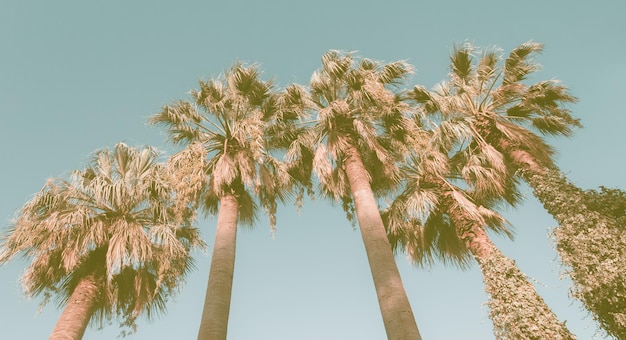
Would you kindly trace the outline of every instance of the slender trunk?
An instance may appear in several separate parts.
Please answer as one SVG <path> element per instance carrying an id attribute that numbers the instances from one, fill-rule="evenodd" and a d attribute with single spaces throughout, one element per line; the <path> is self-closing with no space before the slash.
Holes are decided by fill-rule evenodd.
<path id="1" fill-rule="evenodd" d="M 221 198 L 217 224 L 217 229 L 214 246 L 202 317 L 198 337 L 199 340 L 226 340 L 231 297 L 235 257 L 236 238 L 238 211 L 238 201 L 234 195 L 230 194 Z"/>
<path id="2" fill-rule="evenodd" d="M 345 169 L 349 182 L 356 210 L 357 219 L 359 224 L 372 275 L 378 298 L 380 308 L 388 339 L 393 340 L 417 340 L 421 339 L 415 319 L 399 273 L 371 187 L 368 174 L 355 147 L 351 146 L 346 150 Z"/>
<path id="3" fill-rule="evenodd" d="M 91 274 L 80 280 L 69 299 L 65 308 L 58 320 L 56 325 L 49 338 L 51 340 L 77 340 L 82 338 L 94 311 L 97 302 L 99 291 L 97 284 L 97 279 L 95 274 Z"/>

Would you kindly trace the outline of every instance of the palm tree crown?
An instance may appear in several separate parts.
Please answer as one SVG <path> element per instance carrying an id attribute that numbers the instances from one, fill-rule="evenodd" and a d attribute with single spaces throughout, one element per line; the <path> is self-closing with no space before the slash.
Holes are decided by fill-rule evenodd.
<path id="1" fill-rule="evenodd" d="M 176 195 L 172 189 L 168 169 L 157 162 L 158 152 L 153 148 L 134 149 L 120 142 L 112 152 L 106 149 L 97 151 L 89 167 L 72 173 L 71 179 L 51 179 L 19 212 L 16 220 L 6 236 L 0 255 L 0 264 L 20 255 L 33 259 L 21 279 L 27 294 L 31 296 L 44 295 L 44 303 L 55 294 L 60 305 L 65 305 L 80 281 L 91 274 L 101 279 L 97 283 L 98 297 L 93 309 L 95 320 L 102 322 L 118 315 L 123 325 L 133 327 L 135 319 L 143 312 L 148 316 L 164 310 L 167 298 L 175 292 L 193 266 L 190 250 L 204 245 L 192 224 L 195 215 L 190 212 L 181 212 L 174 208 Z"/>
<path id="2" fill-rule="evenodd" d="M 489 315 L 493 322 L 495 335 L 499 339 L 535 338 L 549 337 L 556 339 L 570 339 L 574 337 L 551 311 L 519 268 L 496 247 L 485 231 L 490 230 L 512 237 L 508 223 L 496 212 L 482 205 L 465 188 L 469 185 L 459 182 L 458 177 L 451 173 L 446 155 L 430 146 L 422 145 L 413 150 L 403 165 L 403 190 L 382 214 L 388 231 L 391 244 L 395 251 L 402 250 L 418 265 L 429 265 L 438 260 L 465 268 L 473 257 L 480 267 L 488 296 Z"/>
<path id="3" fill-rule="evenodd" d="M 543 139 L 531 130 L 550 135 L 571 135 L 573 127 L 580 127 L 579 123 L 562 104 L 576 102 L 575 98 L 568 93 L 567 88 L 555 80 L 542 81 L 529 85 L 525 82 L 531 74 L 539 69 L 538 64 L 531 59 L 532 55 L 542 51 L 542 44 L 527 42 L 515 48 L 503 62 L 500 52 L 493 48 L 480 52 L 468 44 L 455 48 L 451 56 L 451 71 L 448 80 L 437 86 L 433 92 L 421 86 L 415 86 L 409 95 L 429 114 L 440 118 L 440 139 L 442 143 L 461 145 L 460 150 L 455 156 L 466 160 L 456 163 L 463 165 L 458 171 L 468 183 L 472 183 L 477 195 L 483 197 L 490 192 L 498 196 L 502 196 L 510 203 L 515 204 L 520 198 L 516 190 L 516 172 L 518 168 L 540 169 L 552 165 L 553 150 Z M 476 54 L 481 55 L 477 60 L 473 59 Z"/>
<path id="4" fill-rule="evenodd" d="M 421 266 L 428 266 L 439 260 L 446 264 L 453 264 L 465 269 L 469 266 L 474 256 L 469 246 L 472 242 L 471 237 L 463 239 L 464 231 L 472 229 L 475 225 L 509 237 L 514 236 L 507 221 L 488 206 L 483 205 L 472 197 L 472 192 L 466 189 L 471 186 L 460 181 L 458 175 L 454 174 L 447 155 L 433 145 L 421 143 L 410 152 L 401 166 L 402 178 L 402 189 L 393 200 L 389 207 L 382 211 L 393 250 L 406 252 L 415 264 Z M 437 132 L 429 131 L 422 133 L 436 136 Z"/>
<path id="5" fill-rule="evenodd" d="M 223 79 L 215 79 L 208 81 L 200 81 L 200 89 L 191 91 L 193 102 L 179 101 L 173 105 L 165 107 L 162 111 L 151 118 L 151 123 L 165 126 L 171 141 L 177 144 L 202 146 L 205 156 L 198 158 L 199 165 L 208 176 L 202 203 L 204 208 L 211 213 L 217 212 L 217 202 L 226 194 L 236 194 L 240 204 L 239 221 L 249 225 L 254 222 L 256 207 L 254 196 L 258 197 L 263 208 L 269 213 L 273 228 L 277 199 L 283 199 L 287 191 L 283 190 L 290 183 L 290 177 L 284 164 L 271 154 L 272 149 L 280 146 L 288 137 L 290 122 L 296 120 L 298 113 L 290 101 L 298 99 L 300 89 L 296 87 L 289 87 L 281 94 L 273 93 L 273 83 L 259 79 L 260 75 L 258 67 L 237 63 L 230 68 Z"/>
<path id="6" fill-rule="evenodd" d="M 403 61 L 399 61 L 385 64 L 368 59 L 355 60 L 352 54 L 331 50 L 322 57 L 322 68 L 314 73 L 310 82 L 310 100 L 306 102 L 311 110 L 317 114 L 314 124 L 302 132 L 289 151 L 286 157 L 300 161 L 297 166 L 307 166 L 302 161 L 307 161 L 313 164 L 313 170 L 319 180 L 320 191 L 326 196 L 342 203 L 349 213 L 352 200 L 343 162 L 348 156 L 348 149 L 352 148 L 361 155 L 369 173 L 369 181 L 374 192 L 381 194 L 390 192 L 398 181 L 399 171 L 395 162 L 407 147 L 410 135 L 408 131 L 412 126 L 406 114 L 411 109 L 401 99 L 401 94 L 392 92 L 393 86 L 401 84 L 412 71 L 412 67 Z M 302 157 L 302 149 L 311 151 L 313 158 L 307 159 Z"/>

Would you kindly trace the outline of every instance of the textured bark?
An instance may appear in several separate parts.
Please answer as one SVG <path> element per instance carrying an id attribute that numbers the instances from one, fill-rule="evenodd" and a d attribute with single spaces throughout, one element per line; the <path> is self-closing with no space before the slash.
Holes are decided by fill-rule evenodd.
<path id="1" fill-rule="evenodd" d="M 77 285 L 69 299 L 67 304 L 49 338 L 51 340 L 76 340 L 82 338 L 91 318 L 96 306 L 99 292 L 96 275 L 92 274 L 87 276 L 80 281 Z"/>
<path id="2" fill-rule="evenodd" d="M 626 289 L 626 277 L 623 260 L 626 256 L 626 239 L 623 232 L 616 226 L 617 222 L 612 218 L 591 210 L 584 204 L 584 191 L 577 187 L 566 178 L 557 167 L 551 164 L 543 165 L 527 151 L 512 146 L 502 137 L 499 144 L 510 156 L 517 166 L 522 177 L 533 189 L 534 195 L 543 205 L 547 212 L 560 224 L 554 231 L 557 251 L 573 282 L 572 295 L 580 300 L 607 333 L 620 339 L 626 337 Z"/>
<path id="3" fill-rule="evenodd" d="M 575 339 L 574 335 L 569 332 L 564 323 L 560 322 L 556 316 L 537 292 L 534 287 L 516 265 L 515 262 L 505 256 L 494 246 L 492 252 L 486 257 L 476 259 L 480 266 L 485 284 L 485 290 L 490 297 L 488 303 L 490 317 L 494 325 L 494 333 L 497 339 Z"/>
<path id="4" fill-rule="evenodd" d="M 451 212 L 449 216 L 457 227 L 457 234 L 474 256 L 481 269 L 486 292 L 489 296 L 489 315 L 493 323 L 495 337 L 500 339 L 575 339 L 563 323 L 561 323 L 542 298 L 538 294 L 532 284 L 511 259 L 502 254 L 489 238 L 482 226 L 460 211 L 452 211 L 454 207 L 452 193 L 444 193 L 442 203 L 447 211 Z M 439 183 L 440 187 L 444 187 L 443 183 Z"/>
<path id="5" fill-rule="evenodd" d="M 480 226 L 475 225 L 472 229 L 473 239 L 466 241 L 481 269 L 486 292 L 490 298 L 488 302 L 489 314 L 494 326 L 494 333 L 497 339 L 576 339 L 566 327 L 564 323 L 560 322 L 556 316 L 537 292 L 532 284 L 511 259 L 507 258 L 492 242 Z"/>
<path id="6" fill-rule="evenodd" d="M 235 257 L 237 223 L 238 213 L 238 203 L 236 197 L 232 195 L 227 195 L 220 199 L 220 205 L 217 224 L 217 229 L 212 258 L 202 317 L 198 337 L 199 340 L 225 340 L 227 335 L 227 331 L 231 297 Z"/>
<path id="7" fill-rule="evenodd" d="M 355 206 L 357 217 L 377 294 L 380 308 L 388 340 L 417 340 L 421 339 L 415 319 L 399 273 L 371 187 L 368 174 L 356 149 L 351 146 L 346 150 L 345 169 L 349 182 Z"/>
<path id="8" fill-rule="evenodd" d="M 526 168 L 520 172 L 525 181 L 533 188 L 533 192 L 536 197 L 542 204 L 548 213 L 556 220 L 560 223 L 567 224 L 576 215 L 597 215 L 596 219 L 600 218 L 599 214 L 589 211 L 583 203 L 583 198 L 584 192 L 567 180 L 559 170 L 555 168 L 535 170 Z"/>
<path id="9" fill-rule="evenodd" d="M 626 234 L 613 218 L 588 209 L 584 202 L 584 192 L 566 179 L 557 168 L 551 168 L 539 173 L 528 170 L 522 172 L 522 176 L 533 188 L 534 194 L 548 212 L 558 221 L 559 225 L 554 231 L 557 250 L 574 284 L 571 291 L 573 296 L 580 300 L 607 333 L 618 339 L 626 339 L 626 271 Z"/>

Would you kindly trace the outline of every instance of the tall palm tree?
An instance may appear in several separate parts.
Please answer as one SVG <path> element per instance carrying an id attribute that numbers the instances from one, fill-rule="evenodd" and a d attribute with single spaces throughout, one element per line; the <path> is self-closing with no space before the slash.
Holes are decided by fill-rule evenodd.
<path id="1" fill-rule="evenodd" d="M 135 330 L 135 320 L 142 313 L 150 317 L 155 313 L 164 311 L 167 298 L 175 292 L 193 266 L 190 250 L 203 244 L 196 229 L 191 225 L 194 219 L 194 212 L 178 210 L 174 201 L 183 200 L 172 188 L 168 169 L 157 162 L 158 152 L 153 148 L 135 149 L 120 142 L 112 152 L 105 149 L 96 152 L 92 162 L 85 170 L 74 171 L 69 180 L 59 178 L 49 180 L 35 196 L 21 208 L 13 225 L 4 236 L 0 258 L 0 263 L 4 263 L 19 255 L 32 259 L 22 279 L 26 293 L 31 296 L 44 295 L 44 305 L 54 294 L 64 309 L 49 339 L 81 339 L 90 320 L 102 322 L 118 315 L 123 325 Z"/>
<path id="2" fill-rule="evenodd" d="M 341 202 L 350 219 L 356 214 L 374 282 L 388 339 L 420 339 L 419 332 L 390 247 L 378 209 L 375 194 L 383 194 L 394 188 L 400 174 L 394 160 L 406 149 L 408 135 L 405 112 L 408 108 L 393 90 L 393 86 L 400 83 L 412 70 L 409 65 L 401 61 L 384 64 L 367 59 L 355 60 L 351 54 L 337 51 L 330 51 L 322 56 L 322 68 L 314 73 L 310 82 L 310 99 L 307 103 L 314 114 L 311 125 L 297 137 L 286 155 L 295 167 L 311 169 L 317 176 L 321 192 L 335 201 Z"/>
<path id="3" fill-rule="evenodd" d="M 608 227 L 615 224 L 609 215 L 601 215 L 582 204 L 582 191 L 567 180 L 554 163 L 552 158 L 554 151 L 535 131 L 544 135 L 558 135 L 571 136 L 572 128 L 581 126 L 564 105 L 577 100 L 568 93 L 567 88 L 555 80 L 544 81 L 528 84 L 528 77 L 540 67 L 531 57 L 542 51 L 543 45 L 527 41 L 511 51 L 503 63 L 499 50 L 487 49 L 480 53 L 470 45 L 455 48 L 451 56 L 451 72 L 448 80 L 431 92 L 420 86 L 414 88 L 410 95 L 427 112 L 441 118 L 441 127 L 450 135 L 455 134 L 467 144 L 456 156 L 465 160 L 461 169 L 457 169 L 469 183 L 479 178 L 488 179 L 494 172 L 476 171 L 484 164 L 494 165 L 494 160 L 487 155 L 503 155 L 504 165 L 499 171 L 510 174 L 502 181 L 491 181 L 492 185 L 482 188 L 475 188 L 475 193 L 483 198 L 502 196 L 514 204 L 519 197 L 516 191 L 517 178 L 525 180 L 534 189 L 534 194 L 560 225 L 555 231 L 557 248 L 565 265 L 570 267 L 569 273 L 575 285 L 573 295 L 580 299 L 609 334 L 616 331 L 607 329 L 606 325 L 614 325 L 622 335 L 626 334 L 626 319 L 620 306 L 626 305 L 626 295 L 607 298 L 599 287 L 612 291 L 622 291 L 626 283 L 626 274 L 610 275 L 598 275 L 575 263 L 586 258 L 580 253 L 573 253 L 575 249 L 592 254 L 595 250 L 593 239 L 603 238 L 619 232 Z M 598 259 L 594 267 L 604 266 L 615 268 L 610 259 L 623 257 L 624 249 L 613 240 L 610 246 L 602 248 L 606 256 Z M 586 238 L 588 243 L 576 242 Z M 473 57 L 480 54 L 477 62 Z"/>
<path id="4" fill-rule="evenodd" d="M 389 208 L 382 213 L 394 251 L 402 249 L 419 265 L 431 264 L 437 258 L 464 268 L 469 264 L 469 260 L 473 257 L 482 271 L 485 290 L 489 296 L 488 304 L 496 338 L 501 339 L 573 339 L 574 337 L 556 317 L 519 268 L 496 247 L 487 235 L 485 228 L 512 236 L 504 219 L 498 214 L 473 200 L 471 192 L 454 183 L 456 176 L 450 176 L 447 154 L 433 150 L 429 145 L 422 145 L 415 148 L 403 166 L 404 188 Z"/>
<path id="5" fill-rule="evenodd" d="M 192 91 L 193 102 L 180 101 L 171 106 L 166 106 L 162 111 L 151 118 L 151 123 L 162 125 L 167 129 L 170 140 L 177 144 L 183 144 L 196 149 L 198 159 L 192 169 L 202 169 L 205 175 L 205 186 L 201 190 L 200 202 L 205 211 L 212 214 L 218 213 L 217 228 L 204 306 L 198 339 L 226 339 L 235 257 L 237 224 L 252 225 L 255 219 L 258 202 L 269 213 L 272 229 L 274 225 L 277 200 L 284 199 L 291 180 L 285 165 L 272 155 L 271 151 L 289 139 L 289 121 L 297 119 L 297 112 L 293 111 L 291 100 L 297 100 L 300 89 L 294 86 L 288 88 L 281 94 L 274 93 L 272 82 L 261 80 L 258 67 L 236 63 L 222 77 L 208 81 L 200 81 L 200 89 Z"/>

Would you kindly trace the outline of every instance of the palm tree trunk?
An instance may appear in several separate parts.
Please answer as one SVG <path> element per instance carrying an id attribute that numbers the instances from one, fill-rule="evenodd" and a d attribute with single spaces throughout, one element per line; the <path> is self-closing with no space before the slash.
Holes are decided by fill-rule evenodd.
<path id="1" fill-rule="evenodd" d="M 225 340 L 227 335 L 227 331 L 234 269 L 238 212 L 238 201 L 234 195 L 228 194 L 220 199 L 220 207 L 218 217 L 216 235 L 203 311 L 198 337 L 199 340 Z"/>
<path id="2" fill-rule="evenodd" d="M 539 170 L 524 169 L 520 172 L 525 181 L 531 186 L 537 199 L 541 202 L 548 213 L 561 224 L 568 224 L 573 217 L 572 215 L 590 215 L 595 213 L 588 210 L 583 201 L 584 192 L 566 179 L 562 173 L 556 168 L 543 168 Z"/>
<path id="3" fill-rule="evenodd" d="M 548 213 L 560 224 L 554 231 L 556 246 L 563 264 L 568 268 L 567 272 L 574 283 L 572 295 L 580 300 L 607 333 L 618 338 L 626 338 L 626 314 L 623 309 L 626 304 L 626 277 L 622 264 L 615 262 L 625 257 L 626 250 L 623 233 L 613 218 L 588 209 L 584 202 L 584 191 L 577 187 L 566 178 L 555 165 L 543 166 L 527 151 L 510 145 L 503 137 L 499 142 L 501 148 L 507 152 L 520 171 L 521 176 L 533 189 L 534 196 L 541 202 Z"/>
<path id="4" fill-rule="evenodd" d="M 51 340 L 77 340 L 82 338 L 96 306 L 99 291 L 95 274 L 91 274 L 80 280 L 69 299 L 67 304 L 49 338 Z"/>
<path id="5" fill-rule="evenodd" d="M 474 223 L 466 221 L 455 221 L 456 226 L 463 226 L 456 231 L 473 254 L 481 269 L 486 292 L 490 297 L 488 302 L 489 314 L 494 326 L 494 333 L 497 339 L 575 339 L 563 323 L 559 322 L 556 316 L 538 294 L 533 286 L 512 260 L 506 257 L 492 242 L 482 227 Z"/>
<path id="6" fill-rule="evenodd" d="M 349 146 L 346 151 L 345 169 L 349 182 L 355 206 L 357 218 L 360 228 L 378 298 L 380 308 L 388 339 L 393 340 L 417 340 L 421 339 L 415 319 L 399 273 L 369 181 L 369 177 L 357 149 L 353 146 Z"/>
<path id="7" fill-rule="evenodd" d="M 533 188 L 535 196 L 559 224 L 554 233 L 557 250 L 564 265 L 568 268 L 567 272 L 574 283 L 572 295 L 580 300 L 607 333 L 619 339 L 626 338 L 626 313 L 623 308 L 626 304 L 626 277 L 623 260 L 626 256 L 626 244 L 623 228 L 618 227 L 615 219 L 587 208 L 584 202 L 584 192 L 566 179 L 557 168 L 548 168 L 539 173 L 530 170 L 522 171 L 522 176 Z"/>

